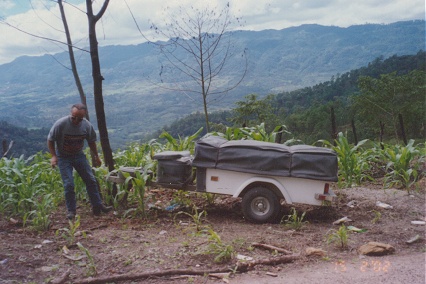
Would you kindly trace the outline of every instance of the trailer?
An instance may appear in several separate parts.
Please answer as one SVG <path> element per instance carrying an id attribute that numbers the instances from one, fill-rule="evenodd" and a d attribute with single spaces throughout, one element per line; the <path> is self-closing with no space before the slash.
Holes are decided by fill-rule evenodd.
<path id="1" fill-rule="evenodd" d="M 188 151 L 166 151 L 155 154 L 154 159 L 158 161 L 156 180 L 151 184 L 162 187 L 228 195 L 242 198 L 242 209 L 244 217 L 248 220 L 255 223 L 263 223 L 275 221 L 279 217 L 283 204 L 291 204 L 295 203 L 321 206 L 325 201 L 334 202 L 337 198 L 329 184 L 337 181 L 338 166 L 336 153 L 332 150 L 327 148 L 304 145 L 286 146 L 282 144 L 250 140 L 237 140 L 229 141 L 219 136 L 208 136 L 196 141 L 194 156 Z M 130 172 L 136 169 L 123 168 L 120 170 Z M 116 181 L 113 174 L 109 180 Z"/>

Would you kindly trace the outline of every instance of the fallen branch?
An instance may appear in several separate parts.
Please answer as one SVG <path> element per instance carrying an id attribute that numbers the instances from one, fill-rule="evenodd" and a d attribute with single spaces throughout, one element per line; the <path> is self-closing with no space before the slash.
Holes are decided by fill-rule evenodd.
<path id="1" fill-rule="evenodd" d="M 292 253 L 292 252 L 282 248 L 277 247 L 270 245 L 259 243 L 252 243 L 253 248 L 254 247 L 258 247 L 274 251 L 275 249 L 278 253 L 279 252 L 283 253 L 287 255 L 291 255 Z"/>
<path id="2" fill-rule="evenodd" d="M 155 277 L 160 277 L 176 275 L 206 275 L 214 273 L 224 273 L 232 271 L 239 272 L 246 272 L 252 270 L 257 265 L 274 265 L 284 263 L 288 263 L 293 261 L 299 258 L 299 255 L 286 255 L 284 256 L 276 257 L 260 260 L 251 261 L 247 262 L 238 262 L 235 268 L 226 267 L 213 270 L 193 270 L 181 269 L 160 271 L 140 273 L 136 274 L 125 274 L 117 275 L 95 278 L 90 278 L 81 280 L 73 281 L 73 283 L 78 284 L 100 284 L 112 282 L 127 281 L 139 280 L 144 279 Z"/>
<path id="3" fill-rule="evenodd" d="M 294 254 L 292 255 L 288 255 L 259 260 L 252 261 L 246 262 L 240 262 L 237 264 L 236 271 L 241 272 L 246 272 L 253 269 L 255 265 L 275 265 L 284 263 L 288 263 L 292 262 L 300 257 L 300 255 L 298 254 Z"/>
<path id="4" fill-rule="evenodd" d="M 108 225 L 106 224 L 101 224 L 94 227 L 90 228 L 89 227 L 89 231 L 91 231 L 99 229 L 108 227 Z"/>
<path id="5" fill-rule="evenodd" d="M 78 284 L 98 284 L 111 282 L 126 281 L 138 280 L 143 279 L 154 277 L 161 277 L 175 275 L 202 275 L 212 273 L 219 273 L 228 272 L 230 268 L 222 268 L 224 269 L 212 270 L 201 270 L 203 271 L 181 269 L 160 271 L 154 272 L 149 272 L 134 274 L 124 274 L 105 277 L 91 278 L 73 282 L 73 283 Z"/>

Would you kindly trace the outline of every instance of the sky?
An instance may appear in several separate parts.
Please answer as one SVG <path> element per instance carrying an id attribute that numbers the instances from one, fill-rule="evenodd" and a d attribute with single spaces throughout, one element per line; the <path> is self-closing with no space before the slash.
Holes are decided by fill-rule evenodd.
<path id="1" fill-rule="evenodd" d="M 192 5 L 202 9 L 214 9 L 219 11 L 229 2 L 230 11 L 233 16 L 242 18 L 243 25 L 233 28 L 249 30 L 281 29 L 304 24 L 318 24 L 328 26 L 348 27 L 352 25 L 371 24 L 387 24 L 399 21 L 425 19 L 425 0 L 420 0 L 162 0 L 111 0 L 105 14 L 97 25 L 97 33 L 99 46 L 137 44 L 145 42 L 147 38 L 154 41 L 161 38 L 156 38 L 150 27 L 152 23 L 160 26 L 168 22 L 171 16 L 175 17 L 179 15 L 177 8 Z M 45 54 L 53 54 L 64 51 L 67 47 L 62 43 L 66 41 L 57 1 L 51 0 L 0 0 L 0 64 L 8 63 L 21 56 L 37 56 Z M 80 48 L 88 47 L 87 20 L 85 13 L 86 8 L 84 0 L 63 0 L 68 24 L 74 45 Z M 104 0 L 92 0 L 96 14 Z M 53 39 L 54 41 L 47 40 L 43 38 Z"/>

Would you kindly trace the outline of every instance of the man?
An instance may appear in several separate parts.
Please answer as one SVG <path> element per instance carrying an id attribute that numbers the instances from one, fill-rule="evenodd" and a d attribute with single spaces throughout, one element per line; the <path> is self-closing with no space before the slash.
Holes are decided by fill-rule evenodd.
<path id="1" fill-rule="evenodd" d="M 76 213 L 76 202 L 74 186 L 73 169 L 75 169 L 85 183 L 87 192 L 91 203 L 94 215 L 98 216 L 102 212 L 107 213 L 113 208 L 103 205 L 99 192 L 98 185 L 95 177 L 83 151 L 84 143 L 86 139 L 92 152 L 95 153 L 95 167 L 101 166 L 101 161 L 97 153 L 96 138 L 96 134 L 90 122 L 85 119 L 87 108 L 84 104 L 74 104 L 71 109 L 71 114 L 56 121 L 49 132 L 47 140 L 48 148 L 52 156 L 51 161 L 51 165 L 54 169 L 58 165 L 63 182 L 67 211 L 67 219 L 74 220 Z"/>

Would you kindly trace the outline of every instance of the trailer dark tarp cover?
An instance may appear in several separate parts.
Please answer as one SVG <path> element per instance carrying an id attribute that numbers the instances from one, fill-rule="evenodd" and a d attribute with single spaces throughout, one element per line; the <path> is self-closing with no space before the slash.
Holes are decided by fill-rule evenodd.
<path id="1" fill-rule="evenodd" d="M 215 136 L 210 136 L 200 139 L 196 144 L 195 154 L 192 165 L 196 167 L 211 168 L 266 175 L 303 178 L 330 181 L 337 181 L 337 155 L 333 150 L 325 148 L 305 145 L 287 146 L 282 144 L 250 140 L 241 140 L 229 141 L 223 138 Z"/>

